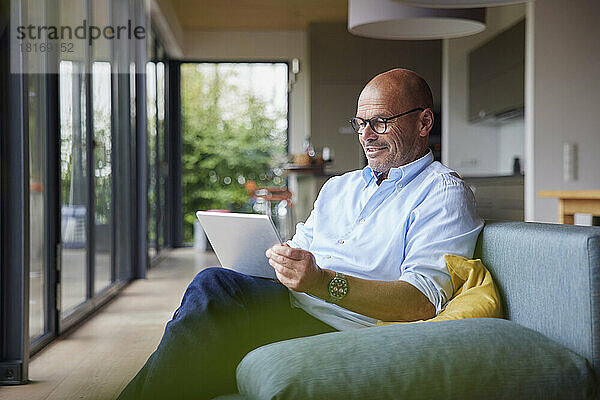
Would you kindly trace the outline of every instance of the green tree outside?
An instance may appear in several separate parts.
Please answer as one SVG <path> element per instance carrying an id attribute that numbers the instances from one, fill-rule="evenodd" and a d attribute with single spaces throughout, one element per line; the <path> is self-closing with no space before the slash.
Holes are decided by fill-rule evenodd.
<path id="1" fill-rule="evenodd" d="M 281 186 L 284 182 L 279 167 L 286 161 L 287 123 L 286 111 L 268 112 L 268 104 L 258 96 L 235 86 L 230 78 L 235 77 L 235 71 L 223 71 L 218 63 L 209 68 L 198 69 L 195 64 L 183 64 L 181 68 L 182 132 L 182 170 L 184 233 L 184 241 L 189 242 L 193 241 L 193 224 L 196 219 L 194 211 L 210 209 L 226 209 L 236 212 L 253 212 L 248 193 L 244 185 L 248 181 L 254 181 L 260 186 Z M 225 99 L 236 98 L 235 104 L 226 104 Z"/>

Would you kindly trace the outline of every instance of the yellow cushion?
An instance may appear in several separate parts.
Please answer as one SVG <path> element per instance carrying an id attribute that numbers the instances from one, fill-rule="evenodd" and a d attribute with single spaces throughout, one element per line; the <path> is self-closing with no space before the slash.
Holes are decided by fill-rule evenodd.
<path id="1" fill-rule="evenodd" d="M 503 310 L 498 291 L 489 272 L 479 259 L 471 260 L 455 255 L 444 255 L 454 288 L 454 294 L 443 310 L 435 317 L 426 321 L 438 321 L 458 319 L 494 317 L 495 318 L 503 318 Z M 378 321 L 378 325 L 383 325 L 409 322 L 390 322 Z M 415 322 L 424 322 L 420 320 Z"/>

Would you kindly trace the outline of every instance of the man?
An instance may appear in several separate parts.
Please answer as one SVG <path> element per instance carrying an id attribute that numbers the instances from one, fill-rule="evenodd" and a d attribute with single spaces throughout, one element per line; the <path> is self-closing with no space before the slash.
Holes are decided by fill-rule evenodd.
<path id="1" fill-rule="evenodd" d="M 253 348 L 276 341 L 338 330 L 374 326 L 378 320 L 393 321 L 411 321 L 431 318 L 441 311 L 453 292 L 452 284 L 443 256 L 448 253 L 471 257 L 483 223 L 477 216 L 473 195 L 456 173 L 434 161 L 428 146 L 428 135 L 434 123 L 432 95 L 427 83 L 411 70 L 395 69 L 379 75 L 369 82 L 359 97 L 357 115 L 350 121 L 365 152 L 369 165 L 363 169 L 332 178 L 323 187 L 306 222 L 298 225 L 294 238 L 286 244 L 275 246 L 265 252 L 270 264 L 275 270 L 280 283 L 247 276 L 219 268 L 208 269 L 198 274 L 189 287 L 157 350 L 122 394 L 121 398 L 209 398 L 235 391 L 235 366 Z"/>

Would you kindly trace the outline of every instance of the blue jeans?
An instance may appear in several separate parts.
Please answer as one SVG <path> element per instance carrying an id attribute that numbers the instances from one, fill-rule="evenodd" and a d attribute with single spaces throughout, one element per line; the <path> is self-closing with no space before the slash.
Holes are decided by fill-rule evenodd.
<path id="1" fill-rule="evenodd" d="M 119 396 L 119 400 L 136 399 L 211 399 L 219 395 L 237 392 L 235 377 L 236 366 L 247 353 L 260 346 L 277 341 L 335 331 L 335 329 L 299 309 L 290 307 L 289 290 L 281 284 L 265 279 L 248 276 L 224 268 L 208 268 L 199 273 L 187 288 L 180 306 L 176 311 L 172 320 L 167 323 L 163 337 L 158 347 L 138 373 Z"/>

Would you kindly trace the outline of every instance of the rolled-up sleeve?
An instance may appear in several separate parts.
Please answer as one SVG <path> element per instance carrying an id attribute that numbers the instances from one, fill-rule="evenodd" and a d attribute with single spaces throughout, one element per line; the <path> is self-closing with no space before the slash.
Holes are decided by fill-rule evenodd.
<path id="1" fill-rule="evenodd" d="M 437 315 L 452 296 L 454 290 L 444 257 L 447 253 L 472 258 L 477 238 L 483 226 L 483 221 L 478 217 L 475 200 L 471 191 L 462 180 L 449 174 L 443 174 L 438 177 L 439 180 L 411 213 L 406 234 L 405 256 L 401 266 L 401 275 L 399 280 L 409 283 L 422 292 L 431 302 L 435 307 Z"/>

